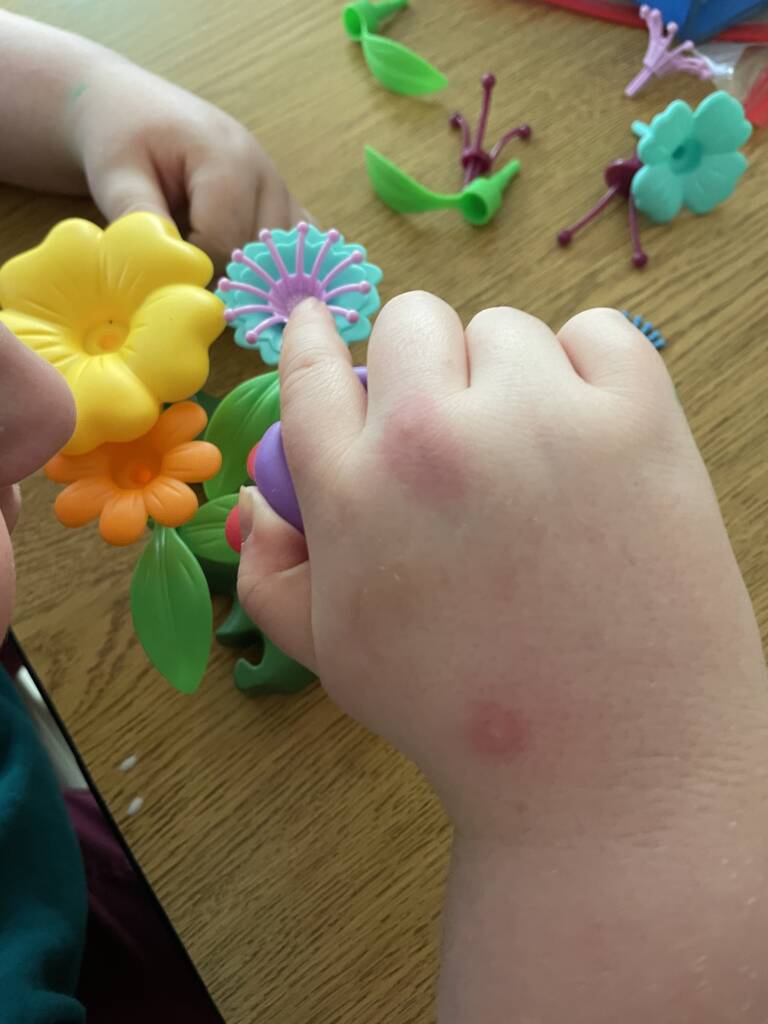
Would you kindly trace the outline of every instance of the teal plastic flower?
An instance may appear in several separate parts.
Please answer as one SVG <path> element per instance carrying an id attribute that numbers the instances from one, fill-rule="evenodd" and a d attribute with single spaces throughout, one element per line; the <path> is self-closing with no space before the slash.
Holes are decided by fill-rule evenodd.
<path id="1" fill-rule="evenodd" d="M 264 362 L 271 365 L 278 364 L 284 328 L 292 311 L 303 299 L 312 297 L 325 302 L 335 319 L 342 338 L 348 343 L 367 339 L 371 330 L 370 318 L 381 305 L 376 287 L 382 276 L 381 270 L 367 261 L 365 248 L 347 243 L 335 228 L 325 233 L 303 222 L 291 231 L 261 231 L 258 242 L 249 243 L 243 250 L 235 250 L 227 269 L 228 277 L 220 279 L 216 294 L 226 304 L 225 321 L 235 326 L 235 341 L 243 348 L 258 348 Z"/>
<path id="2" fill-rule="evenodd" d="M 648 125 L 636 121 L 632 130 L 641 138 L 636 152 L 643 166 L 633 178 L 631 191 L 636 207 L 654 221 L 660 223 L 670 222 L 684 205 L 696 214 L 707 214 L 731 195 L 747 166 L 747 159 L 739 150 L 751 136 L 752 127 L 745 117 L 741 102 L 721 90 L 707 97 L 694 112 L 682 99 L 674 101 Z"/>

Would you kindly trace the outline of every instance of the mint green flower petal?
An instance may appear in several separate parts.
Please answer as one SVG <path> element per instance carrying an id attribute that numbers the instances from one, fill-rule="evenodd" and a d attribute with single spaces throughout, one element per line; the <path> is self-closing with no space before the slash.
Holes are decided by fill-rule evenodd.
<path id="1" fill-rule="evenodd" d="M 705 156 L 697 170 L 683 181 L 683 193 L 685 205 L 696 214 L 707 214 L 731 195 L 747 166 L 747 159 L 739 152 L 728 153 Z"/>
<path id="2" fill-rule="evenodd" d="M 707 154 L 724 154 L 733 152 L 745 144 L 752 134 L 752 126 L 745 117 L 743 108 L 740 102 L 725 92 L 719 91 L 706 98 L 700 105 L 695 113 L 693 134 Z"/>
<path id="3" fill-rule="evenodd" d="M 680 177 L 672 172 L 665 163 L 653 166 L 645 166 L 638 171 L 633 180 L 631 192 L 637 209 L 657 223 L 665 223 L 671 221 L 680 211 L 683 201 L 683 189 Z"/>
<path id="4" fill-rule="evenodd" d="M 646 166 L 666 162 L 678 146 L 685 143 L 692 133 L 694 124 L 694 113 L 685 101 L 675 100 L 664 111 L 654 117 L 638 145 L 637 152 L 640 159 Z"/>

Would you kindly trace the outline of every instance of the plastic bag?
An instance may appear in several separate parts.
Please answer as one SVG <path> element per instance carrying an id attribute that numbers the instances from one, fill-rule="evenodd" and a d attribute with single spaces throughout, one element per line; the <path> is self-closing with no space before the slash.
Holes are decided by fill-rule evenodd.
<path id="1" fill-rule="evenodd" d="M 744 105 L 746 116 L 754 126 L 760 128 L 768 125 L 768 46 L 743 44 L 728 42 L 714 42 L 698 46 L 696 52 L 707 60 L 713 73 L 711 81 L 714 88 L 724 90 L 739 99 Z"/>

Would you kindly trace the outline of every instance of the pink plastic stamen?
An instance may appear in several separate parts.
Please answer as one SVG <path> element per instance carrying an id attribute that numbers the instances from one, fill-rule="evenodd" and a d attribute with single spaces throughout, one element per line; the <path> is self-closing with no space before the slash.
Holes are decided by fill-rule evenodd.
<path id="1" fill-rule="evenodd" d="M 221 278 L 218 283 L 218 289 L 225 292 L 240 291 L 267 299 L 270 298 L 267 291 L 245 282 L 231 281 L 227 278 Z"/>
<path id="2" fill-rule="evenodd" d="M 310 279 L 313 285 L 316 283 L 322 265 L 328 252 L 331 248 L 340 238 L 340 234 L 336 229 L 332 229 L 328 233 L 321 248 L 318 253 L 312 268 Z"/>
<path id="3" fill-rule="evenodd" d="M 462 148 L 460 161 L 464 170 L 464 187 L 479 176 L 488 174 L 506 144 L 514 138 L 529 139 L 533 133 L 530 125 L 524 124 L 506 133 L 489 152 L 483 147 L 489 117 L 492 93 L 497 81 L 493 74 L 487 73 L 481 78 L 483 93 L 476 135 L 473 141 L 468 121 L 461 113 L 455 112 L 450 119 L 450 124 L 462 132 Z"/>
<path id="4" fill-rule="evenodd" d="M 249 258 L 243 251 L 238 249 L 232 253 L 232 261 L 245 265 L 263 279 L 268 285 L 272 286 L 277 282 L 256 263 Z"/>
<path id="5" fill-rule="evenodd" d="M 254 270 L 269 286 L 268 291 L 246 283 L 224 278 L 219 282 L 219 289 L 225 292 L 240 291 L 265 299 L 265 303 L 243 305 L 225 310 L 224 317 L 229 324 L 241 316 L 258 313 L 270 313 L 270 317 L 247 331 L 245 336 L 248 343 L 255 344 L 263 333 L 273 326 L 286 323 L 293 309 L 305 298 L 313 297 L 325 303 L 332 314 L 343 317 L 351 324 L 357 323 L 361 317 L 358 311 L 330 303 L 334 299 L 345 294 L 355 293 L 368 295 L 372 287 L 368 281 L 352 282 L 330 289 L 329 284 L 349 267 L 364 262 L 364 253 L 357 249 L 337 263 L 319 280 L 319 274 L 328 254 L 342 236 L 335 228 L 328 232 L 314 260 L 310 274 L 305 269 L 305 242 L 310 227 L 302 221 L 297 227 L 296 266 L 294 271 L 289 270 L 269 230 L 265 229 L 260 232 L 259 239 L 267 248 L 279 276 L 277 281 L 240 250 L 233 253 L 233 260 Z"/>
<path id="6" fill-rule="evenodd" d="M 712 78 L 712 69 L 704 58 L 693 55 L 694 43 L 689 38 L 673 49 L 679 26 L 674 22 L 668 22 L 665 29 L 662 12 L 645 4 L 640 7 L 639 14 L 646 22 L 649 33 L 649 41 L 641 70 L 625 89 L 625 96 L 634 97 L 647 83 L 654 76 L 660 77 L 678 71 L 693 74 L 702 79 Z"/>
<path id="7" fill-rule="evenodd" d="M 324 278 L 319 282 L 319 286 L 325 289 L 332 280 L 350 266 L 356 264 L 360 264 L 363 260 L 363 255 L 358 249 L 334 266 Z"/>

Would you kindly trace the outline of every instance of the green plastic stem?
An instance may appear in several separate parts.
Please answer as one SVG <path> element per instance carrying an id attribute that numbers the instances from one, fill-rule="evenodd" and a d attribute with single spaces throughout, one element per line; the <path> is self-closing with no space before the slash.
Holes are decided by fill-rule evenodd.
<path id="1" fill-rule="evenodd" d="M 342 16 L 344 27 L 349 37 L 355 41 L 360 41 L 366 33 L 376 33 L 381 24 L 408 5 L 408 0 L 384 0 L 378 3 L 374 3 L 369 0 L 355 0 L 343 9 Z"/>

